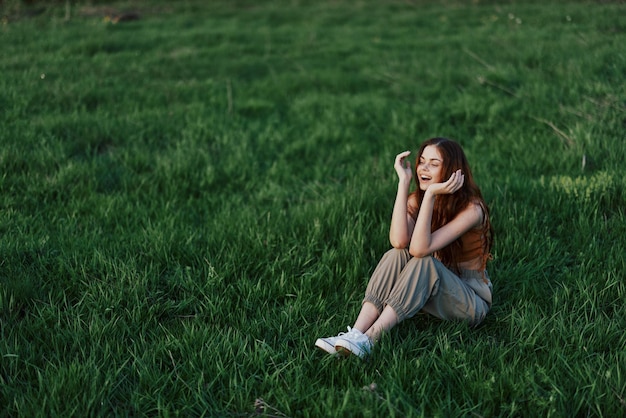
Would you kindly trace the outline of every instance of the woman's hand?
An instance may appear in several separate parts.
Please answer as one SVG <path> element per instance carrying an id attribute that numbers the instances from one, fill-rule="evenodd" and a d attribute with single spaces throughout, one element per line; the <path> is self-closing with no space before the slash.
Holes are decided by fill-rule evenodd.
<path id="1" fill-rule="evenodd" d="M 410 183 L 411 179 L 412 179 L 413 173 L 410 163 L 405 159 L 410 155 L 411 151 L 406 151 L 401 153 L 396 156 L 395 161 L 394 167 L 398 176 L 398 177 L 401 182 Z"/>
<path id="2" fill-rule="evenodd" d="M 432 184 L 428 187 L 427 191 L 433 195 L 446 194 L 452 194 L 459 190 L 463 186 L 464 182 L 464 173 L 463 175 L 460 169 L 452 173 L 451 177 L 445 182 Z"/>

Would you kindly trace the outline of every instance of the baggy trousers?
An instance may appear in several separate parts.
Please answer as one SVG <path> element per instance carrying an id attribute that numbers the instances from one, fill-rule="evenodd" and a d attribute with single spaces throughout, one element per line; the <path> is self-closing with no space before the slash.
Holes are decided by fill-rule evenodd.
<path id="1" fill-rule="evenodd" d="M 400 321 L 412 317 L 421 310 L 441 319 L 468 321 L 471 326 L 476 326 L 483 320 L 490 309 L 492 300 L 492 286 L 487 273 L 473 270 L 462 270 L 459 277 L 438 260 L 431 256 L 420 258 L 412 257 L 406 249 L 392 249 L 384 254 L 371 277 L 367 287 L 363 303 L 370 302 L 376 307 L 380 314 L 386 305 L 393 308 Z"/>

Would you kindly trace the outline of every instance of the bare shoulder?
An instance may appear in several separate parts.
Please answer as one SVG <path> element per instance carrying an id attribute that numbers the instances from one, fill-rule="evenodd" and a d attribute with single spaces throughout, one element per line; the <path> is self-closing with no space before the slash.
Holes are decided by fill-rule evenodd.
<path id="1" fill-rule="evenodd" d="M 471 201 L 468 205 L 463 211 L 462 213 L 466 213 L 466 216 L 473 218 L 475 221 L 475 226 L 477 227 L 481 225 L 484 221 L 485 215 L 482 204 L 478 201 Z"/>
<path id="2" fill-rule="evenodd" d="M 464 225 L 463 229 L 470 230 L 468 229 L 478 228 L 482 225 L 484 218 L 484 212 L 479 202 L 472 201 L 465 208 L 458 213 L 455 219 L 463 225 Z"/>

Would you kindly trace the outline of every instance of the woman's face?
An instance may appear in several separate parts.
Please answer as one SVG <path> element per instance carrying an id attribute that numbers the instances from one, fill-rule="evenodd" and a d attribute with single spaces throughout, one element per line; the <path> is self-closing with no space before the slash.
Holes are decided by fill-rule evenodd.
<path id="1" fill-rule="evenodd" d="M 421 190 L 425 191 L 429 185 L 442 182 L 443 166 L 443 159 L 437 147 L 433 145 L 427 145 L 424 149 L 418 161 L 417 174 L 417 179 Z"/>

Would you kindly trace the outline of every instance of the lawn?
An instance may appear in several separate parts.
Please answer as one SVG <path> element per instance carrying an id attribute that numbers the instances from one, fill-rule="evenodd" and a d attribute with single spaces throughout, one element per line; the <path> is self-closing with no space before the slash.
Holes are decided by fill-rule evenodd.
<path id="1" fill-rule="evenodd" d="M 0 3 L 0 417 L 101 416 L 403 416 L 411 417 L 626 416 L 626 240 L 626 81 L 626 5 L 619 1 L 505 1 L 415 0 L 127 1 L 23 2 L 16 0 Z M 393 156 L 433 136 L 447 136 L 462 143 L 490 209 L 495 230 L 494 260 L 489 263 L 495 298 L 493 309 L 478 329 L 418 314 L 386 334 L 367 361 L 329 357 L 314 349 L 315 338 L 343 332 L 358 312 L 367 281 L 380 256 L 389 248 L 388 229 L 397 184 Z"/>

